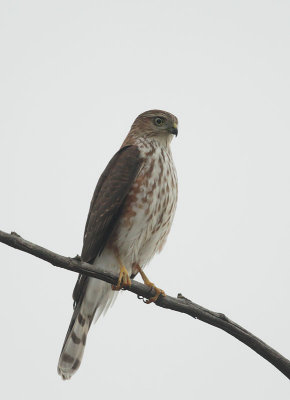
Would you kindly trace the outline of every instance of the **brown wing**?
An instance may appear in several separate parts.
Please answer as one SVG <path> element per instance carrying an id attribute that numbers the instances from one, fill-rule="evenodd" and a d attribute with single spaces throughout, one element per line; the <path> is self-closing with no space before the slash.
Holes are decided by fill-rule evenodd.
<path id="1" fill-rule="evenodd" d="M 107 166 L 100 178 L 97 184 L 91 203 L 85 229 L 82 253 L 81 257 L 83 261 L 90 263 L 102 252 L 119 216 L 126 197 L 128 194 L 141 165 L 141 161 L 138 148 L 135 146 L 125 146 L 116 153 Z M 87 284 L 87 280 L 85 276 L 80 274 L 77 281 L 73 294 L 74 304 L 76 305 L 82 297 Z"/>

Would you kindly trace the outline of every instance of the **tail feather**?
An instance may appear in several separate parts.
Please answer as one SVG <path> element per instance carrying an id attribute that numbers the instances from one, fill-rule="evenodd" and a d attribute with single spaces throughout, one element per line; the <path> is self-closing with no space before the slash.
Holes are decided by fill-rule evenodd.
<path id="1" fill-rule="evenodd" d="M 73 315 L 74 321 L 71 329 L 69 330 L 60 355 L 58 366 L 58 372 L 64 380 L 70 379 L 72 375 L 76 372 L 79 367 L 81 363 L 85 347 L 87 334 L 89 330 L 91 320 L 86 316 L 79 310 L 77 315 Z"/>
<path id="2" fill-rule="evenodd" d="M 105 311 L 112 302 L 116 292 L 113 292 L 109 284 L 94 278 L 90 278 L 84 292 L 76 305 L 67 334 L 64 343 L 60 356 L 58 366 L 58 374 L 65 380 L 70 379 L 80 366 L 84 352 L 87 335 L 95 314 L 97 319 L 101 313 Z"/>

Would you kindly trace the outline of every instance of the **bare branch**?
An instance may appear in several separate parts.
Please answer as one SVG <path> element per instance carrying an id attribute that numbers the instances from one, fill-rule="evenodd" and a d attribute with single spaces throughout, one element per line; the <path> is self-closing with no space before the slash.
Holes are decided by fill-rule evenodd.
<path id="1" fill-rule="evenodd" d="M 173 310 L 187 314 L 195 318 L 221 329 L 238 339 L 263 357 L 290 379 L 290 361 L 273 349 L 260 339 L 228 318 L 223 314 L 211 311 L 199 305 L 194 303 L 180 294 L 175 298 L 166 295 L 165 297 L 161 296 L 155 304 L 160 307 Z M 55 266 L 100 279 L 112 284 L 117 284 L 118 277 L 108 272 L 101 268 L 80 261 L 79 257 L 73 258 L 65 257 L 25 240 L 14 232 L 10 234 L 0 231 L 0 241 L 10 246 L 33 255 L 46 261 Z M 127 290 L 136 294 L 140 297 L 148 299 L 154 295 L 154 292 L 146 286 L 132 279 L 132 285 Z"/>

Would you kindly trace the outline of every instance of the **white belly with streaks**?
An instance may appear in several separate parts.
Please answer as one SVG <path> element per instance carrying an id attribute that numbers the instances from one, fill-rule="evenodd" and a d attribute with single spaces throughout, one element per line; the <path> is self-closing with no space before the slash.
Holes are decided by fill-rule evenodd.
<path id="1" fill-rule="evenodd" d="M 136 191 L 138 184 L 138 179 L 142 179 L 143 183 L 139 187 L 135 195 L 136 197 L 130 206 L 134 216 L 130 216 L 129 222 L 125 215 L 121 220 L 118 229 L 118 236 L 116 244 L 119 250 L 121 259 L 130 273 L 130 266 L 135 262 L 143 267 L 149 262 L 156 252 L 160 251 L 165 242 L 173 221 L 177 200 L 177 177 L 170 150 L 160 146 L 156 146 L 154 153 L 149 157 L 146 156 L 151 149 L 146 146 L 144 150 L 140 145 L 141 154 L 145 161 L 137 180 L 128 196 Z"/>

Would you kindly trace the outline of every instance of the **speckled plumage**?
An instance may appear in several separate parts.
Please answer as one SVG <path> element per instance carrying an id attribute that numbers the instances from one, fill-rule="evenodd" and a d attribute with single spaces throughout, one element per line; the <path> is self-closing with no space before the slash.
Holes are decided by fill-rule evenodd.
<path id="1" fill-rule="evenodd" d="M 173 219 L 175 211 L 177 199 L 177 180 L 176 171 L 173 162 L 171 152 L 169 147 L 161 147 L 154 137 L 150 141 L 142 138 L 134 139 L 134 145 L 138 147 L 142 161 L 142 165 L 140 170 L 125 201 L 123 212 L 117 223 L 115 232 L 108 244 L 118 248 L 120 257 L 126 266 L 130 274 L 135 272 L 132 269 L 135 262 L 143 267 L 147 264 L 157 251 L 161 250 L 164 244 L 170 229 Z"/>
<path id="2" fill-rule="evenodd" d="M 172 114 L 158 110 L 151 110 L 138 116 L 119 151 L 110 162 L 99 180 L 92 200 L 85 231 L 82 255 L 83 260 L 103 267 L 118 274 L 120 260 L 131 276 L 137 275 L 136 264 L 143 268 L 149 262 L 156 252 L 161 250 L 169 233 L 175 212 L 177 200 L 177 177 L 170 148 L 170 143 L 173 136 L 171 132 L 177 133 L 177 119 Z M 59 374 L 65 379 L 69 379 L 78 368 L 81 361 L 84 349 L 86 336 L 94 316 L 96 318 L 109 307 L 116 294 L 106 282 L 80 275 L 74 291 L 75 309 L 60 357 L 58 368 Z M 154 125 L 155 117 L 161 117 L 166 125 L 162 129 Z"/>

